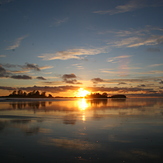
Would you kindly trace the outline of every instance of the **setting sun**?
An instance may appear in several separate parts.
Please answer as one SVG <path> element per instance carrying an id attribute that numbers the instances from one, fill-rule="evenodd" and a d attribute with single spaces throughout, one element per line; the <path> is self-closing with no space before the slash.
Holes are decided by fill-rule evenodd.
<path id="1" fill-rule="evenodd" d="M 90 95 L 90 92 L 82 88 L 79 88 L 76 94 L 77 97 L 84 97 L 88 95 L 89 93 Z"/>

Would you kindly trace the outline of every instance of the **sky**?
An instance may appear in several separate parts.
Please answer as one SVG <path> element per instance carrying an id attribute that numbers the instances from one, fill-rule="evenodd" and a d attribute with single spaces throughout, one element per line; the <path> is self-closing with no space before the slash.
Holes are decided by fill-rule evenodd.
<path id="1" fill-rule="evenodd" d="M 76 92 L 80 87 L 92 92 L 105 92 L 109 94 L 163 95 L 163 4 L 163 0 L 69 0 L 0 0 L 0 18 L 1 22 L 0 39 L 0 95 L 5 96 L 15 90 L 21 89 L 28 92 L 34 90 L 45 91 L 55 96 L 74 96 Z"/>

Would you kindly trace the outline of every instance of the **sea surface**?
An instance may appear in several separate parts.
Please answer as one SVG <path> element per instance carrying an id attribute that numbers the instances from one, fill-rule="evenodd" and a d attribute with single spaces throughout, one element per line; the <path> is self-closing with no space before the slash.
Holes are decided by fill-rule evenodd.
<path id="1" fill-rule="evenodd" d="M 31 162 L 38 163 L 61 163 L 72 162 L 113 163 L 163 163 L 163 98 L 138 98 L 116 99 L 82 99 L 47 99 L 21 99 L 0 99 L 0 162 L 5 163 L 27 163 Z"/>

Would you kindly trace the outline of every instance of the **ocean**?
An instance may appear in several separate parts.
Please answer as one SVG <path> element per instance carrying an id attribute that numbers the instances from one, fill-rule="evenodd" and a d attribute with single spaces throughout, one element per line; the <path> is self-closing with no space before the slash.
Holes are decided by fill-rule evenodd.
<path id="1" fill-rule="evenodd" d="M 0 159 L 2 163 L 19 162 L 24 163 L 33 162 L 37 163 L 68 162 L 86 162 L 99 163 L 103 162 L 124 163 L 142 163 L 146 162 L 151 163 L 155 162 L 159 163 L 163 163 L 163 98 L 137 98 L 115 99 L 107 99 L 61 98 L 59 99 L 0 99 Z"/>

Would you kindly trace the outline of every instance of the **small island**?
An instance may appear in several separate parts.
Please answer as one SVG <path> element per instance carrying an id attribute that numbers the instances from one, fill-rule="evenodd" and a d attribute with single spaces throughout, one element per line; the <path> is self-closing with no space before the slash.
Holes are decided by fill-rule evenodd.
<path id="1" fill-rule="evenodd" d="M 28 93 L 24 91 L 20 90 L 16 91 L 15 89 L 12 93 L 7 96 L 4 97 L 18 98 L 53 98 L 53 97 L 50 93 L 47 97 L 46 92 L 40 92 L 37 90 L 33 90 L 32 92 L 28 92 Z"/>
<path id="2" fill-rule="evenodd" d="M 109 95 L 106 93 L 101 93 L 103 94 L 97 93 L 91 93 L 91 94 L 86 96 L 86 98 L 109 98 L 107 96 Z"/>
<path id="3" fill-rule="evenodd" d="M 126 98 L 126 96 L 124 95 L 119 94 L 117 95 L 113 95 L 108 98 Z"/>

